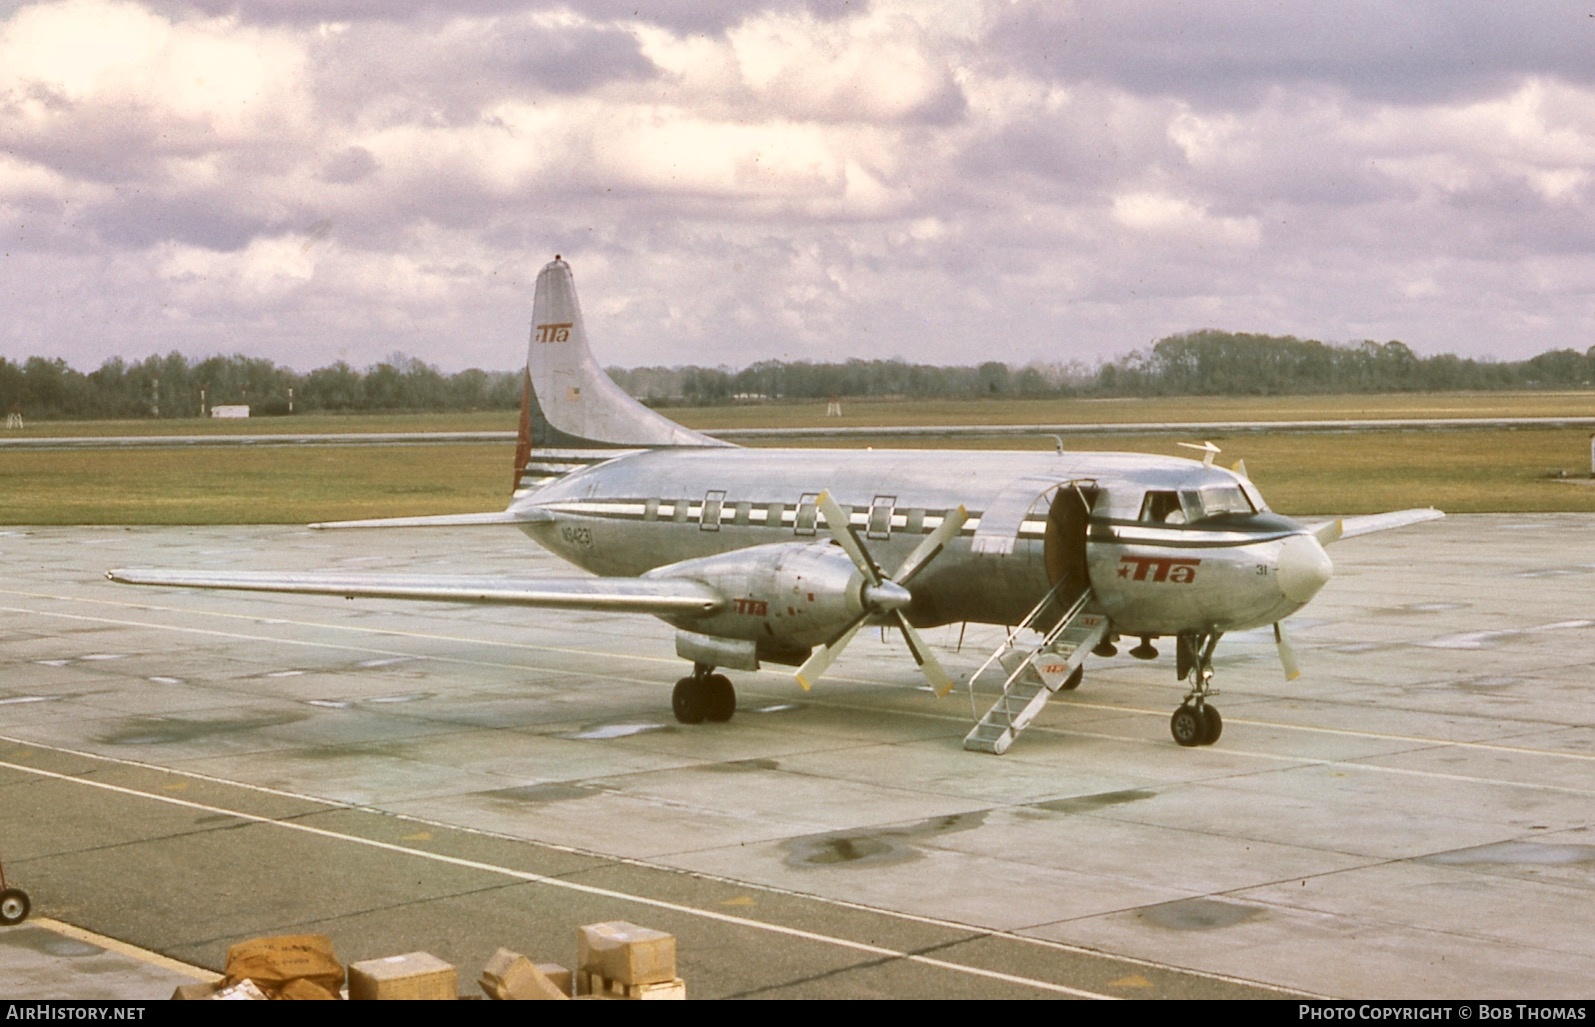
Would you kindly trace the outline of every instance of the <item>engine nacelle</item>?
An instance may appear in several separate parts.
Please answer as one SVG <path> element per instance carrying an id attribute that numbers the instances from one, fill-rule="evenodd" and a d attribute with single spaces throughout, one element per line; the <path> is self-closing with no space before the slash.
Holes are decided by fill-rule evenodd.
<path id="1" fill-rule="evenodd" d="M 687 632 L 723 639 L 738 639 L 755 643 L 759 657 L 781 663 L 800 663 L 813 647 L 832 639 L 865 611 L 865 578 L 840 547 L 829 541 L 764 545 L 676 563 L 654 569 L 642 577 L 690 578 L 708 585 L 726 598 L 725 608 L 708 616 L 666 617 L 666 621 Z M 719 665 L 733 665 L 723 659 Z"/>

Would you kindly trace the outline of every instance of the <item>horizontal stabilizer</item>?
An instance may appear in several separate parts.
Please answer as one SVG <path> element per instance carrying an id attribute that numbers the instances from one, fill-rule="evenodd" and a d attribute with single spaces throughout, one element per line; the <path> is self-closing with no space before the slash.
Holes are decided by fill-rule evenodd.
<path id="1" fill-rule="evenodd" d="M 509 510 L 487 513 L 386 518 L 312 523 L 309 528 L 319 530 L 365 528 L 465 527 L 470 526 L 509 525 L 544 522 L 551 519 L 551 515 L 545 511 L 534 508 L 515 511 Z"/>
<path id="2" fill-rule="evenodd" d="M 725 605 L 724 597 L 710 586 L 684 579 L 588 578 L 505 579 L 473 576 L 410 576 L 377 574 L 224 572 L 139 569 L 120 569 L 107 572 L 108 579 L 124 584 L 372 598 L 525 606 L 673 616 L 714 613 Z"/>

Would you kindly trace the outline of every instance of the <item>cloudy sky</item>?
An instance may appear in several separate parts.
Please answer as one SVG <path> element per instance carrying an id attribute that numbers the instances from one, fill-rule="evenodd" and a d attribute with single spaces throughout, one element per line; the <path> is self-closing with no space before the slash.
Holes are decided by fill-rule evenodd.
<path id="1" fill-rule="evenodd" d="M 305 371 L 342 359 L 362 368 L 401 351 L 446 369 L 511 369 L 523 362 L 532 281 L 556 251 L 572 263 L 599 361 L 623 366 L 863 356 L 942 363 L 1098 361 L 1203 326 L 1343 341 L 1401 339 L 1419 352 L 1509 359 L 1595 341 L 1595 4 L 1482 0 L 1342 0 L 1321 4 L 1211 0 L 571 0 L 259 0 L 0 2 L 0 357 L 57 356 L 86 371 L 115 355 L 250 353 Z"/>

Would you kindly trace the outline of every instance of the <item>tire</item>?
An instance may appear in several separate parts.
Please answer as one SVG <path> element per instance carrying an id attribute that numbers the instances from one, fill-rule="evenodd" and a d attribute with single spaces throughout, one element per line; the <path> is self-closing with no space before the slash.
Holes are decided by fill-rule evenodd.
<path id="1" fill-rule="evenodd" d="M 705 718 L 710 722 L 723 723 L 731 720 L 736 710 L 737 700 L 733 684 L 726 676 L 714 673 L 704 680 L 704 690 L 706 698 Z"/>
<path id="2" fill-rule="evenodd" d="M 21 923 L 29 914 L 32 905 L 26 893 L 17 888 L 8 888 L 0 892 L 0 925 L 9 926 Z"/>
<path id="3" fill-rule="evenodd" d="M 1194 707 L 1183 703 L 1172 715 L 1170 723 L 1171 734 L 1178 744 L 1185 747 L 1192 747 L 1204 744 L 1207 728 L 1205 717 Z"/>
<path id="4" fill-rule="evenodd" d="M 703 682 L 693 677 L 687 677 L 678 681 L 673 691 L 672 700 L 673 713 L 678 722 L 685 724 L 699 724 L 705 719 L 708 704 Z"/>
<path id="5" fill-rule="evenodd" d="M 1205 725 L 1205 732 L 1202 745 L 1210 745 L 1219 740 L 1223 729 L 1223 722 L 1218 710 L 1210 705 L 1204 705 L 1203 710 Z"/>

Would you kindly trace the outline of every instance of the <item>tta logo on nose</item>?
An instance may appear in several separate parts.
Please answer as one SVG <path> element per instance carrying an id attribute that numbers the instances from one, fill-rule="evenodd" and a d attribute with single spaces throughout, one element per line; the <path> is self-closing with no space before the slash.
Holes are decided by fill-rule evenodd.
<path id="1" fill-rule="evenodd" d="M 1201 559 L 1187 559 L 1123 556 L 1120 560 L 1117 577 L 1135 581 L 1167 582 L 1184 584 L 1194 582 L 1197 567 L 1201 564 Z"/>

